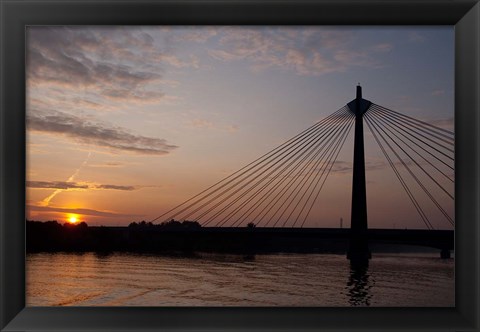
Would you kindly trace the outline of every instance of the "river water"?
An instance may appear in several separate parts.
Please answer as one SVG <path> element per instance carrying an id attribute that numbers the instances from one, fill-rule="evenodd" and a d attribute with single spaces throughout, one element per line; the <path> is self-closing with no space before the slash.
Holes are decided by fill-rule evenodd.
<path id="1" fill-rule="evenodd" d="M 258 255 L 254 257 L 246 257 L 231 255 L 203 254 L 193 257 L 180 257 L 153 255 L 116 253 L 107 255 L 91 253 L 75 254 L 67 253 L 38 253 L 26 255 L 26 301 L 28 306 L 332 306 L 454 306 L 454 259 L 441 260 L 438 253 L 404 254 L 375 254 L 368 267 L 353 269 L 344 255 L 319 254 L 292 254 Z"/>

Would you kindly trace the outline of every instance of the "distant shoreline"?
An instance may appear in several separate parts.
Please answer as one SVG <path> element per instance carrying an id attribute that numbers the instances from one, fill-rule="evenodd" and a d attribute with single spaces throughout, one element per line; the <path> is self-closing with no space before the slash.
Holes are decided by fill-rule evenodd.
<path id="1" fill-rule="evenodd" d="M 86 224 L 72 225 L 68 224 L 62 225 L 56 222 L 39 222 L 27 221 L 26 230 L 26 253 L 41 252 L 105 252 L 172 253 L 191 254 L 197 252 L 227 253 L 247 255 L 273 253 L 322 253 L 345 254 L 349 245 L 350 230 L 334 228 L 304 228 L 220 227 L 141 227 L 114 227 L 96 226 L 90 227 Z M 398 253 L 417 252 L 435 252 L 442 248 L 453 250 L 453 231 L 370 229 L 368 235 L 372 252 Z"/>

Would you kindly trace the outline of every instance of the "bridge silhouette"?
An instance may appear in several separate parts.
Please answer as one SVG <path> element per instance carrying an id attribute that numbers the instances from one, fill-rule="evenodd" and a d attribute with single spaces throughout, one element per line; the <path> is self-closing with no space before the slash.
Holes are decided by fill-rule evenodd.
<path id="1" fill-rule="evenodd" d="M 197 221 L 208 234 L 220 232 L 226 236 L 254 229 L 259 240 L 288 235 L 311 238 L 310 234 L 315 234 L 314 238 L 319 241 L 330 238 L 345 239 L 349 241 L 347 256 L 350 260 L 367 260 L 371 257 L 369 242 L 423 245 L 441 249 L 441 257 L 448 258 L 453 247 L 454 239 L 453 230 L 436 230 L 434 226 L 442 222 L 452 229 L 455 224 L 444 203 L 454 204 L 454 132 L 376 104 L 362 97 L 362 89 L 359 84 L 356 88 L 356 98 L 341 108 L 262 156 L 225 178 L 152 220 L 152 222 L 185 221 Z M 364 141 L 364 122 L 418 215 L 425 230 L 368 229 Z M 354 132 L 352 190 L 350 229 L 304 228 L 311 215 L 312 209 L 319 204 L 318 199 L 353 126 Z M 432 218 L 432 209 L 437 211 Z"/>

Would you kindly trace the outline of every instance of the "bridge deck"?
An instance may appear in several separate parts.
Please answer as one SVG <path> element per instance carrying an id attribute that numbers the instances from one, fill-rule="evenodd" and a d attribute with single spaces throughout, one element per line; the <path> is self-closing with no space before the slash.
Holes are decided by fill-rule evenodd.
<path id="1" fill-rule="evenodd" d="M 119 227 L 115 230 L 123 233 L 124 238 L 128 238 L 129 243 L 150 243 L 156 247 L 159 246 L 163 248 L 174 247 L 180 247 L 193 250 L 222 251 L 286 252 L 345 252 L 350 236 L 350 229 L 330 228 L 268 228 L 258 227 L 254 228 L 240 227 L 204 227 L 196 229 L 188 229 L 166 230 L 159 228 L 148 228 L 135 230 Z M 410 245 L 452 250 L 454 249 L 454 230 L 410 230 L 388 229 L 368 229 L 367 234 L 370 243 L 374 244 L 397 245 Z"/>

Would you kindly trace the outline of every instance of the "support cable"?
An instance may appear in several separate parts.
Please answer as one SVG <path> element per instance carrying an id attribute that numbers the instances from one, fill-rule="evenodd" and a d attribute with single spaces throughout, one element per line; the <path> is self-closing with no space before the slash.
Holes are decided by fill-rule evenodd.
<path id="1" fill-rule="evenodd" d="M 425 170 L 403 147 L 401 147 L 397 141 L 391 137 L 389 133 L 386 131 L 385 127 L 380 126 L 376 119 L 372 117 L 372 122 L 376 124 L 389 139 L 406 155 L 414 162 L 416 166 L 422 170 L 433 182 L 453 200 L 454 198 L 439 182 L 432 177 L 430 173 Z"/>
<path id="2" fill-rule="evenodd" d="M 302 223 L 300 227 L 303 228 L 304 225 L 314 205 L 317 200 L 320 193 L 323 188 L 324 185 L 337 159 L 339 154 L 342 149 L 349 134 L 351 130 L 353 124 L 353 120 L 345 136 L 341 145 L 336 154 L 335 158 L 331 164 L 330 168 L 319 189 L 308 210 L 307 214 L 306 214 Z M 296 224 L 298 217 L 297 218 L 292 226 L 292 228 Z M 303 212 L 303 207 L 302 210 Z"/>
<path id="3" fill-rule="evenodd" d="M 402 139 L 399 135 L 395 134 L 395 132 L 400 133 L 395 129 L 397 128 L 390 123 L 381 117 L 377 115 L 376 120 L 381 123 L 386 130 L 387 130 L 399 140 L 406 146 L 407 146 L 420 157 L 432 167 L 440 173 L 447 179 L 451 182 L 453 183 L 454 181 L 450 176 L 446 174 L 433 163 L 425 157 L 410 145 Z M 402 137 L 406 138 L 405 136 Z"/>
<path id="4" fill-rule="evenodd" d="M 193 213 L 195 213 L 231 190 L 241 183 L 253 176 L 258 172 L 273 163 L 269 168 L 276 164 L 295 151 L 298 150 L 297 146 L 306 144 L 318 136 L 322 129 L 329 128 L 335 121 L 336 117 L 345 112 L 343 108 L 328 117 L 328 121 L 323 122 L 321 127 L 319 126 L 313 131 L 306 136 L 301 138 L 296 144 L 283 150 L 281 153 L 265 163 L 259 162 L 227 182 L 221 185 L 217 188 L 203 197 L 198 199 L 190 205 L 175 213 L 176 216 L 187 211 L 203 201 L 204 202 L 201 206 L 196 208 L 193 212 L 190 212 L 186 218 Z M 213 198 L 206 202 L 204 201 L 219 191 L 228 186 L 231 185 L 218 194 Z M 241 179 L 242 176 L 252 170 L 254 172 L 247 174 L 245 178 Z M 240 179 L 237 182 L 232 184 L 236 179 Z"/>
<path id="5" fill-rule="evenodd" d="M 276 227 L 276 226 L 282 218 L 285 213 L 290 207 L 296 199 L 296 198 L 301 191 L 301 187 L 297 190 L 298 186 L 299 187 L 299 183 L 295 188 L 289 195 L 286 199 L 285 201 L 289 201 L 289 202 L 283 209 L 283 210 L 274 223 L 272 227 Z M 332 147 L 334 148 L 339 140 L 341 136 L 339 136 L 334 140 L 336 141 L 332 142 L 328 148 L 328 156 L 326 156 L 326 161 L 330 157 L 333 151 Z M 312 172 L 309 177 L 302 182 L 301 181 L 302 184 L 309 180 L 311 175 L 314 173 Z M 274 215 L 268 220 L 267 224 L 273 219 Z M 342 132 L 343 130 L 347 124 L 343 124 Z M 295 195 L 291 199 L 289 198 L 293 195 Z M 318 177 L 318 172 L 314 178 L 315 179 L 317 175 Z"/>
<path id="6" fill-rule="evenodd" d="M 409 141 L 417 146 L 443 164 L 452 170 L 455 169 L 430 151 L 426 149 L 415 141 L 408 137 L 411 137 L 420 142 L 426 145 L 432 149 L 440 153 L 448 158 L 453 161 L 453 158 L 443 153 L 434 147 L 420 139 L 414 135 L 404 129 L 400 127 L 389 119 L 389 118 L 384 117 L 383 114 L 379 113 L 374 109 L 370 109 L 368 113 L 373 113 L 382 118 L 386 121 L 392 126 L 396 128 L 394 129 L 400 134 L 399 130 L 409 135 L 405 136 Z"/>
<path id="7" fill-rule="evenodd" d="M 322 135 L 316 138 L 315 142 L 305 150 L 299 150 L 297 154 L 300 154 L 281 170 L 257 191 L 254 196 L 258 195 L 262 191 L 278 178 L 282 174 L 293 164 L 302 156 L 306 153 L 311 149 L 310 153 L 306 157 L 314 151 L 316 147 L 312 147 L 320 141 L 323 136 L 329 135 L 332 130 L 338 125 L 335 123 L 330 127 L 329 132 L 326 132 Z M 246 195 L 259 186 L 265 180 L 282 166 L 283 164 L 275 169 L 264 177 L 238 197 L 210 218 L 211 219 L 205 223 L 208 224 L 212 220 L 216 218 L 236 203 Z M 246 201 L 241 203 L 239 207 L 233 211 L 223 219 L 217 223 L 217 226 L 220 226 L 224 224 L 236 213 L 246 204 L 253 198 L 249 197 L 251 198 Z M 209 212 L 208 210 L 204 215 L 198 217 L 201 218 Z M 343 118 L 340 120 L 343 121 Z"/>
<path id="8" fill-rule="evenodd" d="M 454 138 L 454 132 L 450 131 L 446 129 L 435 126 L 427 122 L 422 121 L 404 114 L 395 111 L 385 107 L 376 104 L 372 104 L 379 107 L 380 107 L 385 110 L 398 116 L 401 117 L 408 119 L 408 120 L 417 122 L 421 124 L 426 127 L 429 127 L 435 130 L 440 131 L 449 135 L 453 138 Z"/>
<path id="9" fill-rule="evenodd" d="M 433 227 L 428 219 L 428 218 L 421 207 L 418 203 L 405 182 L 388 154 L 377 136 L 370 123 L 368 116 L 365 117 L 367 126 L 368 126 L 375 140 L 381 149 L 381 150 L 389 163 L 394 172 L 407 194 L 421 218 L 428 229 L 433 229 Z"/>
<path id="10" fill-rule="evenodd" d="M 415 137 L 415 138 L 436 151 L 453 161 L 453 157 L 449 156 L 445 152 L 441 151 L 425 141 L 426 140 L 421 140 L 418 136 L 422 137 L 431 142 L 439 146 L 444 149 L 453 154 L 454 152 L 455 151 L 438 143 L 438 141 L 428 137 L 422 134 L 416 130 L 412 127 L 405 123 L 401 122 L 396 119 L 385 114 L 383 114 L 385 118 L 386 117 L 389 118 L 392 122 L 398 125 L 399 127 L 407 129 L 411 132 L 412 132 L 416 135 L 410 134 L 410 135 Z M 376 107 L 373 107 L 369 110 L 375 112 L 380 113 Z M 401 130 L 405 131 L 404 129 Z"/>
<path id="11" fill-rule="evenodd" d="M 326 127 L 325 130 L 321 132 L 316 136 L 307 142 L 302 145 L 299 149 L 291 151 L 259 174 L 260 177 L 268 171 L 270 171 L 269 173 L 261 178 L 261 180 L 257 181 L 253 186 L 259 185 L 261 183 L 271 175 L 277 171 L 284 163 L 289 161 L 303 151 L 306 146 L 309 150 L 321 134 L 328 130 Z M 199 216 L 197 219 L 201 219 L 202 218 L 220 205 L 224 203 L 235 195 L 251 183 L 246 183 L 232 193 L 226 196 Z M 191 215 L 197 212 L 202 208 L 214 201 L 218 198 L 224 195 L 227 192 L 225 191 L 216 196 L 208 202 L 204 204 L 199 208 L 189 214 Z M 236 185 L 231 186 L 227 191 L 233 189 Z M 335 123 L 330 123 L 329 128 L 335 125 Z M 284 162 L 278 166 L 278 164 L 282 161 Z M 288 158 L 284 161 L 282 160 L 286 158 Z M 208 224 L 211 220 L 206 223 Z M 275 168 L 271 170 L 274 166 Z"/>
<path id="12" fill-rule="evenodd" d="M 287 191 L 292 182 L 296 181 L 303 172 L 315 159 L 335 133 L 329 134 L 327 141 L 319 142 L 317 146 L 312 150 L 286 174 L 282 177 L 280 181 L 275 184 L 258 199 L 254 205 L 249 209 L 239 216 L 237 221 L 232 226 L 240 225 L 272 195 L 288 178 L 289 182 L 283 188 Z M 247 201 L 241 203 L 239 207 L 231 213 L 225 221 L 227 221 L 243 207 L 248 204 L 262 192 L 264 188 L 262 188 L 253 195 L 249 197 Z M 282 191 L 280 191 L 264 208 L 268 207 Z M 291 176 L 301 165 L 302 167 L 295 175 Z M 311 158 L 306 162 L 305 162 L 309 156 Z M 252 221 L 257 221 L 255 217 Z M 267 185 L 269 184 L 274 181 L 271 181 Z"/>
<path id="13" fill-rule="evenodd" d="M 335 136 L 331 135 L 332 140 L 330 139 L 331 142 L 328 147 L 324 151 L 325 145 L 330 142 L 325 140 L 325 144 L 322 147 L 322 153 L 319 158 L 320 150 L 305 164 L 296 176 L 291 178 L 287 185 L 275 195 L 272 199 L 270 204 L 265 205 L 263 209 L 255 216 L 253 220 L 258 221 L 259 224 L 268 214 L 280 201 L 289 190 L 289 189 L 293 187 L 296 180 L 300 179 L 288 196 L 284 201 L 285 203 L 297 189 L 301 185 L 303 186 L 311 177 L 314 172 L 327 154 L 332 145 L 334 145 L 337 138 L 341 136 L 341 131 L 336 131 Z M 309 166 L 311 171 L 307 171 L 307 175 L 303 176 L 303 181 L 300 177 L 306 171 Z M 274 213 L 264 226 L 267 226 L 273 218 L 276 213 Z M 349 116 L 346 120 L 347 122 L 352 116 L 350 113 Z M 261 215 L 263 216 L 260 219 L 256 219 Z M 314 163 L 313 163 L 316 158 L 318 160 Z"/>
<path id="14" fill-rule="evenodd" d="M 421 123 L 418 123 L 407 118 L 401 117 L 381 106 L 374 104 L 373 103 L 373 107 L 385 114 L 387 114 L 393 118 L 397 119 L 399 121 L 404 123 L 408 123 L 412 126 L 425 133 L 449 145 L 454 146 L 454 137 L 441 133 L 439 133 L 425 126 Z"/>
<path id="15" fill-rule="evenodd" d="M 452 226 L 453 224 L 454 226 L 454 221 L 452 220 L 448 214 L 441 206 L 426 187 L 424 186 L 418 178 L 408 166 L 405 162 L 398 154 L 383 136 L 377 128 L 377 133 L 381 136 L 384 141 L 399 160 L 416 182 L 423 190 L 432 201 L 442 213 Z M 375 128 L 377 126 L 376 125 L 372 119 L 372 124 Z M 369 118 L 369 115 L 367 115 L 367 118 Z"/>
<path id="16" fill-rule="evenodd" d="M 323 176 L 331 163 L 336 151 L 339 151 L 338 147 L 343 146 L 342 142 L 344 142 L 347 134 L 348 134 L 352 124 L 354 116 L 352 114 L 352 120 L 343 127 L 343 132 L 336 143 L 329 157 L 323 166 L 322 164 L 323 170 L 320 176 L 317 175 L 321 172 L 317 172 L 315 176 L 301 196 L 294 208 L 287 217 L 283 223 L 282 227 L 284 227 L 294 212 L 300 204 L 313 183 L 315 184 L 303 206 L 299 213 L 298 213 L 292 226 L 293 227 L 302 213 L 303 213 L 305 207 L 323 177 Z M 323 182 L 324 183 L 329 173 L 328 171 L 327 174 Z M 316 166 L 313 170 L 316 170 Z"/>
<path id="17" fill-rule="evenodd" d="M 300 139 L 303 139 L 305 135 L 309 135 L 319 127 L 323 125 L 339 114 L 347 108 L 343 107 L 341 108 L 325 118 L 319 121 L 305 130 L 291 138 L 277 147 L 266 153 L 260 157 L 228 176 L 217 182 L 201 192 L 185 201 L 162 214 L 151 220 L 153 222 L 173 212 L 177 209 L 198 197 L 202 195 L 207 193 L 207 192 L 223 182 L 233 177 L 228 183 L 230 183 L 255 167 L 259 164 L 267 160 L 275 155 L 284 149 Z M 198 200 L 193 203 L 186 208 L 188 208 L 194 205 L 198 202 Z"/>
<path id="18" fill-rule="evenodd" d="M 296 176 L 292 177 L 285 187 L 284 185 L 282 190 L 278 192 L 272 200 L 273 204 L 266 205 L 252 220 L 258 220 L 259 224 L 271 210 L 271 209 L 277 205 L 277 204 L 289 190 L 293 185 L 296 180 L 302 175 L 309 165 L 316 159 L 319 154 L 320 149 L 302 168 Z M 314 170 L 323 158 L 327 153 L 333 141 L 328 148 L 322 154 L 315 164 L 311 167 L 312 171 Z M 303 181 L 300 181 L 294 189 L 294 192 L 298 186 Z M 311 172 L 308 176 L 307 180 L 311 177 Z M 261 215 L 263 216 L 259 219 L 256 219 Z M 268 206 L 268 210 L 266 212 L 265 210 Z M 323 149 L 326 144 L 324 144 Z M 324 142 L 328 143 L 329 141 Z M 305 182 L 305 176 L 304 179 Z"/>

